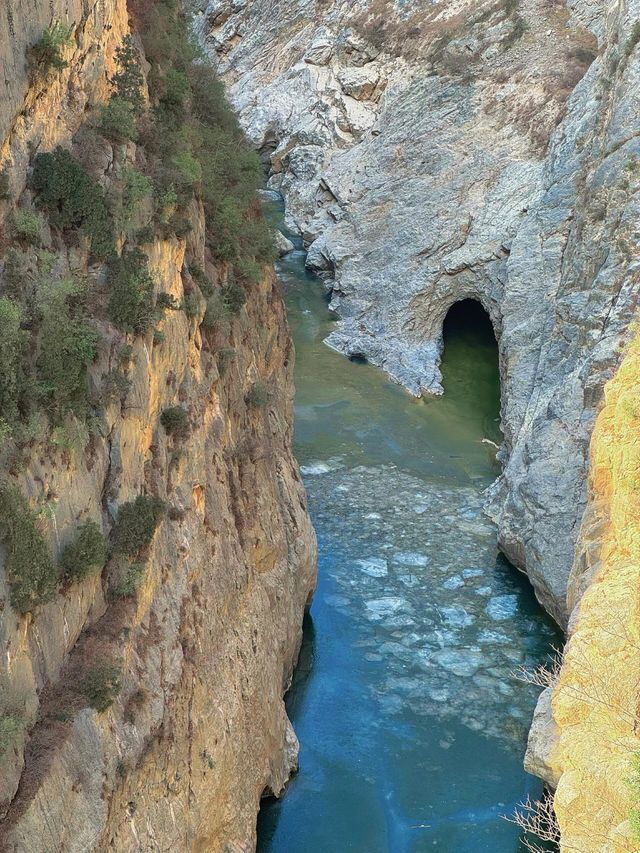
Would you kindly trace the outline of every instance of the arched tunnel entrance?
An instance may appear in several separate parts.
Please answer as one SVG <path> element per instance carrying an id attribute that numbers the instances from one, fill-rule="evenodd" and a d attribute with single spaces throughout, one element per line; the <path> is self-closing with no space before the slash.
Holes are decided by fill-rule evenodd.
<path id="1" fill-rule="evenodd" d="M 465 299 L 451 305 L 443 324 L 443 352 L 441 364 L 442 382 L 445 395 L 452 399 L 465 399 L 469 410 L 480 421 L 484 438 L 499 445 L 502 440 L 500 425 L 500 381 L 498 344 L 490 317 L 480 302 L 474 299 Z"/>

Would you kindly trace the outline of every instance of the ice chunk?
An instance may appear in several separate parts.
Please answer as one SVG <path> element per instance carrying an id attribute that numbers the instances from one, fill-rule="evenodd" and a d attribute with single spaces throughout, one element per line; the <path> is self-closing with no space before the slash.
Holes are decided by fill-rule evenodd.
<path id="1" fill-rule="evenodd" d="M 474 675 L 483 664 L 484 658 L 481 651 L 476 649 L 471 648 L 469 649 L 444 649 L 434 653 L 432 657 L 442 668 L 458 676 L 465 677 L 470 677 Z"/>
<path id="2" fill-rule="evenodd" d="M 489 617 L 495 621 L 505 621 L 514 617 L 517 612 L 518 604 L 518 599 L 517 595 L 511 594 L 505 594 L 492 597 L 487 605 L 486 610 Z"/>
<path id="3" fill-rule="evenodd" d="M 415 566 L 424 567 L 428 565 L 429 561 L 429 556 L 415 552 L 399 552 L 394 555 L 395 562 L 405 566 Z"/>
<path id="4" fill-rule="evenodd" d="M 385 559 L 373 557 L 362 560 L 356 560 L 359 566 L 361 571 L 366 574 L 373 577 L 385 577 L 388 573 L 388 565 Z"/>
<path id="5" fill-rule="evenodd" d="M 372 616 L 379 619 L 380 618 L 391 615 L 407 604 L 404 599 L 397 597 L 384 597 L 379 599 L 370 600 L 366 602 L 366 607 Z"/>
<path id="6" fill-rule="evenodd" d="M 475 590 L 476 594 L 481 596 L 486 597 L 490 596 L 492 592 L 492 587 L 488 586 L 479 587 Z"/>
<path id="7" fill-rule="evenodd" d="M 325 602 L 331 606 L 338 607 L 344 607 L 350 604 L 350 600 L 347 596 L 336 594 L 326 594 L 324 597 Z"/>
<path id="8" fill-rule="evenodd" d="M 449 578 L 442 584 L 443 588 L 450 590 L 454 590 L 464 586 L 464 581 L 460 575 L 456 575 Z"/>
<path id="9" fill-rule="evenodd" d="M 462 571 L 462 574 L 465 579 L 468 579 L 482 576 L 484 573 L 484 569 L 474 568 L 467 568 Z"/>
<path id="10" fill-rule="evenodd" d="M 332 469 L 328 463 L 324 462 L 316 462 L 300 466 L 300 470 L 303 476 L 314 476 L 330 472 Z"/>
<path id="11" fill-rule="evenodd" d="M 504 632 L 498 631 L 494 631 L 487 629 L 482 629 L 478 635 L 478 642 L 482 644 L 507 644 L 510 642 L 510 638 Z"/>
<path id="12" fill-rule="evenodd" d="M 463 606 L 455 605 L 454 606 L 441 608 L 441 613 L 447 624 L 453 627 L 466 627 L 472 625 L 476 618 L 468 613 Z"/>

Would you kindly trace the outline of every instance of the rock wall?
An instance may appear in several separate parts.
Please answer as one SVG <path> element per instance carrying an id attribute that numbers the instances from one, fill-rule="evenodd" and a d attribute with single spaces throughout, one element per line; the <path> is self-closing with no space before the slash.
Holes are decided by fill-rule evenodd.
<path id="1" fill-rule="evenodd" d="M 500 348 L 504 473 L 492 491 L 489 510 L 499 524 L 501 545 L 510 559 L 528 573 L 544 606 L 564 625 L 567 619 L 565 597 L 577 532 L 585 503 L 588 441 L 604 383 L 611 374 L 635 303 L 634 253 L 637 206 L 637 136 L 639 53 L 630 33 L 640 11 L 635 1 L 613 8 L 581 0 L 567 7 L 543 2 L 427 4 L 360 0 L 356 3 L 314 0 L 237 2 L 229 0 L 194 0 L 197 26 L 225 81 L 248 134 L 271 168 L 270 186 L 285 194 L 288 224 L 299 229 L 309 245 L 309 264 L 326 276 L 338 322 L 327 343 L 344 353 L 364 356 L 414 393 L 441 393 L 439 359 L 442 347 L 442 322 L 450 305 L 464 298 L 478 298 L 491 316 Z"/>
<path id="2" fill-rule="evenodd" d="M 530 766 L 556 788 L 554 804 L 562 835 L 562 851 L 605 851 L 609 853 L 629 853 L 638 849 L 638 838 L 632 831 L 630 820 L 637 807 L 638 787 L 630 785 L 640 748 L 637 723 L 640 676 L 640 606 L 637 592 L 640 580 L 640 517 L 638 432 L 640 365 L 640 339 L 634 338 L 614 378 L 605 387 L 603 408 L 598 416 L 592 438 L 588 507 L 579 533 L 577 556 L 571 574 L 569 602 L 572 611 L 568 642 L 552 688 L 546 690 L 536 716 L 542 721 L 530 738 Z"/>
<path id="3" fill-rule="evenodd" d="M 269 269 L 224 333 L 201 325 L 206 305 L 184 259 L 196 257 L 218 286 L 226 273 L 206 259 L 203 208 L 194 200 L 186 237 L 157 237 L 144 245 L 157 291 L 168 293 L 182 306 L 188 293 L 198 310 L 167 310 L 156 331 L 127 336 L 100 319 L 101 345 L 89 378 L 95 394 L 102 394 L 107 376 L 126 361 L 127 390 L 117 400 L 105 395 L 101 426 L 69 443 L 33 440 L 9 474 L 35 508 L 53 553 L 59 553 L 81 521 L 95 518 L 108 533 L 122 503 L 144 493 L 163 499 L 167 511 L 150 545 L 144 580 L 135 597 L 113 596 L 113 568 L 61 589 L 50 602 L 23 616 L 12 609 L 3 564 L 0 568 L 1 711 L 17 707 L 25 725 L 0 754 L 0 849 L 10 851 L 160 850 L 253 850 L 258 803 L 264 791 L 280 792 L 297 760 L 297 742 L 282 703 L 301 642 L 302 617 L 315 586 L 315 539 L 306 510 L 306 498 L 291 449 L 293 349 L 277 284 Z M 13 0 L 0 9 L 0 51 L 10 83 L 0 109 L 0 164 L 7 164 L 13 201 L 23 192 L 28 158 L 61 142 L 68 146 L 92 107 L 106 98 L 116 50 L 128 28 L 125 0 L 42 4 L 42 19 L 32 14 L 32 5 Z M 72 45 L 64 50 L 69 64 L 47 87 L 28 83 L 24 49 L 55 18 L 75 24 Z M 112 706 L 101 714 L 80 701 L 76 687 L 87 667 L 113 658 L 122 662 L 122 690 Z M 89 264 L 85 246 L 57 246 L 59 266 L 83 273 L 104 297 L 104 268 Z M 104 144 L 92 165 L 108 190 L 126 159 L 135 158 L 135 146 Z M 188 438 L 170 437 L 160 424 L 162 410 L 178 404 L 188 413 Z M 12 200 L 0 201 L 0 249 L 4 249 Z M 255 406 L 250 391 L 259 382 L 270 390 L 266 400 Z"/>

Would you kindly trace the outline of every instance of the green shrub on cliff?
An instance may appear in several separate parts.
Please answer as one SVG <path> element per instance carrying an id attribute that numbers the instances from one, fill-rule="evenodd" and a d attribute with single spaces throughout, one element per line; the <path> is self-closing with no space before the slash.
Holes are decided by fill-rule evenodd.
<path id="1" fill-rule="evenodd" d="M 5 713 L 0 715 L 0 759 L 7 752 L 16 741 L 25 728 L 26 723 L 24 719 L 17 714 L 7 714 Z"/>
<path id="2" fill-rule="evenodd" d="M 146 573 L 146 564 L 142 562 L 135 562 L 130 564 L 124 576 L 119 582 L 115 584 L 112 590 L 112 594 L 117 598 L 129 598 L 134 596 L 144 580 Z"/>
<path id="3" fill-rule="evenodd" d="M 0 170 L 0 200 L 7 200 L 11 198 L 11 192 L 9 172 L 7 165 L 5 163 Z"/>
<path id="4" fill-rule="evenodd" d="M 180 406 L 175 406 L 163 410 L 160 419 L 161 423 L 168 435 L 178 439 L 186 439 L 189 434 L 189 425 L 187 412 Z"/>
<path id="5" fill-rule="evenodd" d="M 230 278 L 226 285 L 223 286 L 221 290 L 222 298 L 230 313 L 234 315 L 238 313 L 246 302 L 246 294 L 243 288 L 238 284 L 234 278 Z"/>
<path id="6" fill-rule="evenodd" d="M 22 308 L 9 298 L 0 298 L 0 415 L 5 424 L 11 427 L 15 425 L 19 418 L 19 403 L 24 384 L 24 363 L 25 355 L 24 350 L 27 339 L 27 333 L 21 329 L 24 316 Z"/>
<path id="7" fill-rule="evenodd" d="M 34 246 L 39 246 L 42 241 L 42 235 L 44 224 L 42 217 L 39 213 L 25 209 L 16 209 L 12 215 L 12 229 L 14 236 Z"/>
<path id="8" fill-rule="evenodd" d="M 110 277 L 111 291 L 109 301 L 109 314 L 113 323 L 124 331 L 142 335 L 152 327 L 156 319 L 154 296 L 154 283 L 148 268 L 148 257 L 140 250 L 135 248 L 112 260 L 110 267 Z"/>
<path id="9" fill-rule="evenodd" d="M 138 137 L 136 117 L 133 107 L 129 102 L 113 96 L 107 104 L 101 107 L 99 123 L 99 129 L 103 136 L 116 143 L 123 143 L 129 141 L 135 141 Z"/>
<path id="10" fill-rule="evenodd" d="M 624 48 L 624 54 L 628 57 L 632 54 L 635 48 L 640 41 L 640 21 L 636 21 L 633 26 Z"/>
<path id="11" fill-rule="evenodd" d="M 118 511 L 113 537 L 114 552 L 134 556 L 149 545 L 164 514 L 165 508 L 164 504 L 160 499 L 150 496 L 142 495 L 121 505 Z"/>
<path id="12" fill-rule="evenodd" d="M 272 394 L 266 384 L 260 381 L 256 381 L 252 386 L 245 398 L 246 404 L 251 408 L 265 408 L 272 399 Z"/>
<path id="13" fill-rule="evenodd" d="M 117 98 L 130 104 L 135 114 L 139 115 L 144 107 L 144 98 L 143 94 L 144 78 L 140 65 L 140 58 L 131 35 L 125 35 L 122 44 L 116 49 L 116 59 L 118 66 L 118 70 L 111 80 L 112 85 L 114 86 Z"/>
<path id="14" fill-rule="evenodd" d="M 39 154 L 35 159 L 31 183 L 32 187 L 38 195 L 38 201 L 47 211 L 50 223 L 64 230 L 79 229 L 90 239 L 92 253 L 98 257 L 108 257 L 114 250 L 114 239 L 112 218 L 107 206 L 103 189 L 98 182 L 88 175 L 78 161 L 65 149 L 59 146 L 51 153 Z"/>
<path id="15" fill-rule="evenodd" d="M 73 46 L 72 32 L 74 27 L 55 22 L 46 28 L 38 42 L 30 50 L 30 65 L 33 76 L 45 76 L 52 70 L 60 71 L 68 66 L 68 62 L 63 57 L 62 53 L 64 49 Z"/>
<path id="16" fill-rule="evenodd" d="M 107 557 L 107 549 L 106 542 L 100 526 L 94 520 L 88 520 L 79 527 L 74 539 L 65 546 L 60 559 L 60 565 L 65 578 L 72 581 L 78 581 L 96 572 L 101 571 L 105 564 Z"/>
<path id="17" fill-rule="evenodd" d="M 224 96 L 224 90 L 213 69 L 202 57 L 193 43 L 188 18 L 175 0 L 159 0 L 136 9 L 137 21 L 151 68 L 149 79 L 152 115 L 143 137 L 147 151 L 154 159 L 160 200 L 163 193 L 175 191 L 174 206 L 186 208 L 192 198 L 194 186 L 204 201 L 207 224 L 207 241 L 215 259 L 246 264 L 253 278 L 263 262 L 273 259 L 271 237 L 261 215 L 255 192 L 264 179 L 261 164 L 245 139 L 237 121 Z M 182 228 L 183 221 L 172 205 L 158 204 L 158 221 L 171 228 Z"/>
<path id="18" fill-rule="evenodd" d="M 121 663 L 113 661 L 103 661 L 91 667 L 80 682 L 80 690 L 90 706 L 99 712 L 104 712 L 111 706 L 121 691 L 122 686 L 121 682 L 122 670 Z"/>
<path id="19" fill-rule="evenodd" d="M 36 364 L 40 398 L 55 420 L 62 420 L 70 411 L 82 418 L 86 415 L 89 398 L 87 371 L 89 365 L 95 360 L 99 336 L 86 319 L 83 306 L 83 286 L 74 279 L 67 279 L 53 284 L 46 288 L 40 298 L 39 303 L 42 318 L 40 327 L 39 352 Z"/>
<path id="20" fill-rule="evenodd" d="M 7 483 L 0 485 L 0 535 L 6 550 L 6 573 L 10 591 L 10 598 L 12 606 L 21 613 L 26 613 L 52 598 L 57 588 L 59 577 L 59 572 L 45 540 L 36 523 L 36 519 L 27 502 L 16 486 Z"/>

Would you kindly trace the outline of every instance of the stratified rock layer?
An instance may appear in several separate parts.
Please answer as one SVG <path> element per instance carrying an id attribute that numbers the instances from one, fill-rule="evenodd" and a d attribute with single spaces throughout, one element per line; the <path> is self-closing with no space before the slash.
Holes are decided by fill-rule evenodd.
<path id="1" fill-rule="evenodd" d="M 505 554 L 528 573 L 542 603 L 566 625 L 565 597 L 577 531 L 585 504 L 588 442 L 603 384 L 611 374 L 634 304 L 633 260 L 638 209 L 638 49 L 630 40 L 632 25 L 640 14 L 637 3 L 611 9 L 581 0 L 567 10 L 527 0 L 514 8 L 510 4 L 357 2 L 194 0 L 197 27 L 224 77 L 247 132 L 271 168 L 270 186 L 286 196 L 288 225 L 298 228 L 309 244 L 309 264 L 326 276 L 339 322 L 327 342 L 341 352 L 367 357 L 414 393 L 441 393 L 442 323 L 451 304 L 465 298 L 477 298 L 490 313 L 500 348 L 505 471 L 492 492 L 490 506 Z"/>

